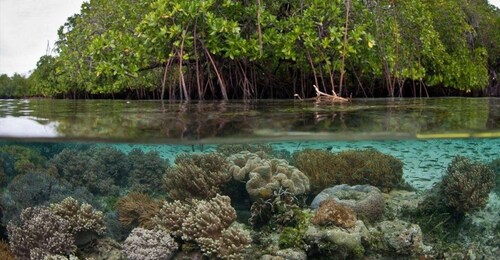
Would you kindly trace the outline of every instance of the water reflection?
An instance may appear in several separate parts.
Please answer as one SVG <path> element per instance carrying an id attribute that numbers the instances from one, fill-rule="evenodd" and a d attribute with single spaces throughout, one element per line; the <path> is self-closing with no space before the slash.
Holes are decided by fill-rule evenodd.
<path id="1" fill-rule="evenodd" d="M 0 136 L 5 137 L 30 138 L 51 138 L 59 136 L 57 129 L 58 123 L 56 122 L 49 122 L 45 124 L 40 123 L 37 118 L 23 117 L 18 117 L 8 116 L 0 118 Z"/>
<path id="2" fill-rule="evenodd" d="M 58 137 L 84 139 L 88 138 L 109 140 L 169 142 L 174 141 L 195 141 L 206 142 L 217 139 L 222 139 L 226 142 L 289 139 L 338 139 L 342 140 L 412 138 L 421 133 L 465 132 L 469 133 L 486 132 L 499 133 L 500 99 L 486 99 L 443 98 L 437 99 L 359 99 L 347 104 L 333 104 L 325 102 L 283 100 L 259 101 L 204 101 L 188 103 L 179 102 L 88 100 L 0 100 L 1 137 Z"/>

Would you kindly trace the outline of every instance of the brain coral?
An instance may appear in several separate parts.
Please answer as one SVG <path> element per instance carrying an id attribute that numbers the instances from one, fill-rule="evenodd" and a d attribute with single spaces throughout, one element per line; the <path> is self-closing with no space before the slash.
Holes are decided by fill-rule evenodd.
<path id="1" fill-rule="evenodd" d="M 255 200 L 261 198 L 265 199 L 271 197 L 274 191 L 284 188 L 293 195 L 298 195 L 303 194 L 309 191 L 309 180 L 306 175 L 296 168 L 288 164 L 287 160 L 279 159 L 267 158 L 266 154 L 262 153 L 252 153 L 243 151 L 239 153 L 232 155 L 227 158 L 230 164 L 229 171 L 235 180 L 242 181 L 246 181 L 246 189 L 250 196 Z"/>
<path id="2" fill-rule="evenodd" d="M 333 185 L 342 184 L 356 185 L 361 184 L 369 184 L 377 187 L 383 190 L 388 190 L 400 186 L 403 182 L 403 163 L 398 159 L 390 155 L 384 154 L 374 149 L 362 150 L 353 150 L 343 151 L 339 153 L 332 153 L 322 150 L 317 150 L 307 149 L 293 154 L 293 164 L 308 176 L 311 182 L 311 188 L 314 193 L 318 193 L 324 189 Z"/>
<path id="3" fill-rule="evenodd" d="M 328 225 L 334 225 L 342 227 L 347 228 L 353 227 L 356 223 L 357 219 L 356 214 L 352 209 L 348 207 L 338 203 L 334 200 L 328 199 L 320 203 L 318 208 L 314 216 L 311 220 L 312 224 L 325 226 Z"/>
<path id="4" fill-rule="evenodd" d="M 379 189 L 370 185 L 361 185 L 351 186 L 345 184 L 341 185 L 338 185 L 324 190 L 316 196 L 311 204 L 311 208 L 316 209 L 322 201 L 329 199 L 333 199 L 338 203 L 352 208 L 356 213 L 356 215 L 364 221 L 373 222 L 381 218 L 384 212 L 385 206 L 384 197 Z"/>

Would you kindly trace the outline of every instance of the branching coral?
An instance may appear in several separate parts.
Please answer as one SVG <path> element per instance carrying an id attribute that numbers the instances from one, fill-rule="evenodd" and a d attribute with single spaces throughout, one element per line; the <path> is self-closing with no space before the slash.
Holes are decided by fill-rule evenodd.
<path id="1" fill-rule="evenodd" d="M 160 228 L 166 230 L 171 234 L 176 237 L 181 237 L 183 233 L 182 232 L 182 225 L 185 219 L 188 215 L 192 208 L 190 204 L 179 202 L 181 201 L 177 200 L 172 202 L 165 201 L 157 214 L 153 219 L 154 224 Z"/>
<path id="2" fill-rule="evenodd" d="M 168 233 L 162 230 L 149 230 L 141 228 L 134 228 L 123 244 L 123 249 L 129 260 L 159 259 L 163 259 L 167 260 L 172 258 L 173 255 L 178 248 L 178 245 Z"/>
<path id="3" fill-rule="evenodd" d="M 69 225 L 69 232 L 76 235 L 80 233 L 87 232 L 94 232 L 101 236 L 105 232 L 104 217 L 103 212 L 95 210 L 90 204 L 86 203 L 81 203 L 70 196 L 59 203 L 51 204 L 50 209 L 53 213 L 64 219 L 68 221 Z"/>
<path id="4" fill-rule="evenodd" d="M 200 200 L 195 202 L 192 209 L 182 223 L 183 236 L 181 237 L 185 240 L 195 240 L 202 237 L 215 237 L 231 224 L 236 218 L 236 211 L 231 206 L 229 197 L 217 195 L 217 196 L 209 201 L 204 201 Z"/>
<path id="5" fill-rule="evenodd" d="M 117 149 L 108 147 L 101 148 L 95 147 L 87 150 L 74 150 L 66 149 L 48 161 L 53 173 L 76 186 L 82 186 L 86 187 L 92 192 L 96 194 L 113 194 L 118 192 L 118 186 L 122 186 L 126 184 L 127 176 L 130 170 L 130 164 L 125 154 Z"/>
<path id="6" fill-rule="evenodd" d="M 270 145 L 260 144 L 226 144 L 222 145 L 217 146 L 217 152 L 218 152 L 226 156 L 229 156 L 243 151 L 252 152 L 250 153 L 263 152 L 269 154 L 273 153 L 273 149 Z"/>
<path id="7" fill-rule="evenodd" d="M 133 149 L 128 155 L 128 159 L 131 164 L 131 170 L 128 176 L 128 186 L 130 186 L 133 191 L 140 192 L 144 192 L 150 194 L 156 194 L 160 192 L 162 188 L 162 178 L 168 166 L 168 161 L 160 157 L 158 152 L 152 151 L 145 153 L 139 149 Z"/>
<path id="8" fill-rule="evenodd" d="M 73 253 L 76 249 L 73 235 L 69 231 L 70 223 L 53 212 L 46 208 L 38 207 L 34 208 L 26 208 L 21 214 L 21 224 L 18 226 L 11 224 L 8 225 L 8 230 L 10 243 L 13 254 L 20 259 L 43 259 L 43 255 L 58 254 L 67 255 Z"/>
<path id="9" fill-rule="evenodd" d="M 384 190 L 388 190 L 400 186 L 403 182 L 402 176 L 403 174 L 403 165 L 401 161 L 393 156 L 384 154 L 374 149 L 362 150 L 354 150 L 344 151 L 336 154 L 321 150 L 312 150 L 308 149 L 293 154 L 293 164 L 307 175 L 311 182 L 311 188 L 314 193 L 318 193 L 324 189 L 333 185 L 342 184 L 356 185 L 361 184 L 369 184 Z"/>
<path id="10" fill-rule="evenodd" d="M 44 168 L 47 159 L 43 156 L 37 150 L 17 145 L 8 145 L 4 146 L 0 146 L 0 161 L 3 163 L 0 163 L 0 168 L 4 164 L 9 164 L 13 167 L 6 167 L 11 170 L 5 172 L 7 175 L 11 177 L 15 176 L 17 174 L 24 174 L 33 171 L 39 171 Z"/>
<path id="11" fill-rule="evenodd" d="M 69 184 L 52 176 L 42 173 L 35 173 L 31 172 L 26 174 L 15 177 L 8 186 L 2 198 L 2 203 L 4 207 L 3 213 L 4 213 L 3 219 L 4 223 L 8 223 L 10 220 L 17 219 L 22 209 L 51 203 L 58 202 L 69 196 L 77 197 L 81 200 L 90 203 L 93 197 L 85 188 L 74 188 Z"/>
<path id="12" fill-rule="evenodd" d="M 236 218 L 236 212 L 231 206 L 229 197 L 217 195 L 209 201 L 197 200 L 193 200 L 188 203 L 183 203 L 176 201 L 171 203 L 167 202 L 163 205 L 159 213 L 155 218 L 155 222 L 161 230 L 166 230 L 175 237 L 180 237 L 185 241 L 189 241 L 194 242 L 199 245 L 203 253 L 208 256 L 222 258 L 239 258 L 244 249 L 248 246 L 251 240 L 249 234 L 240 227 L 230 227 Z"/>
<path id="13" fill-rule="evenodd" d="M 441 182 L 441 196 L 443 196 L 444 202 L 455 211 L 459 213 L 470 213 L 481 209 L 485 207 L 487 203 L 489 194 L 493 188 L 495 183 L 494 174 L 490 168 L 483 164 L 476 162 L 472 162 L 468 159 L 460 156 L 456 156 L 447 168 L 447 171 Z"/>
<path id="14" fill-rule="evenodd" d="M 207 154 L 181 154 L 176 158 L 175 165 L 168 170 L 164 178 L 167 191 L 170 198 L 176 200 L 203 199 L 211 198 L 220 192 L 222 185 L 229 181 L 231 176 L 225 169 L 227 168 L 225 160 L 220 154 L 213 153 Z"/>
<path id="15" fill-rule="evenodd" d="M 347 228 L 353 227 L 356 223 L 357 219 L 354 210 L 348 207 L 338 203 L 333 200 L 325 200 L 321 202 L 314 216 L 311 221 L 314 225 L 334 225 L 342 227 Z"/>
<path id="16" fill-rule="evenodd" d="M 156 201 L 146 194 L 133 192 L 128 194 L 124 197 L 119 199 L 117 203 L 117 207 L 119 215 L 119 219 L 122 224 L 127 227 L 138 226 L 149 229 L 154 227 L 152 219 L 160 210 L 160 203 Z"/>
<path id="17" fill-rule="evenodd" d="M 281 188 L 285 189 L 293 195 L 298 195 L 303 194 L 309 191 L 309 179 L 300 171 L 296 168 L 288 164 L 287 160 L 279 159 L 268 159 L 264 153 L 259 153 L 242 152 L 228 157 L 230 164 L 229 171 L 233 176 L 234 179 L 241 181 L 247 180 L 246 186 L 247 191 L 254 200 L 261 198 L 266 199 L 271 197 L 273 192 Z"/>

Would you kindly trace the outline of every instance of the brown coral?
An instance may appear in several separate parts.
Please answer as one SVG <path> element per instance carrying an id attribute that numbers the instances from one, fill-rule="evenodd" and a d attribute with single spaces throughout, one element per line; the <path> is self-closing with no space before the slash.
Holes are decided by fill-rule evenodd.
<path id="1" fill-rule="evenodd" d="M 159 213 L 154 219 L 160 229 L 166 230 L 172 235 L 186 241 L 196 242 L 200 247 L 204 254 L 211 257 L 216 257 L 224 259 L 235 259 L 242 258 L 243 250 L 250 244 L 251 240 L 249 234 L 242 227 L 231 226 L 236 218 L 236 214 L 229 197 L 217 194 L 215 197 L 208 201 L 198 200 L 193 200 L 186 202 L 177 201 L 164 203 Z"/>
<path id="2" fill-rule="evenodd" d="M 134 226 L 138 226 L 149 229 L 153 228 L 155 225 L 151 219 L 157 214 L 160 209 L 160 203 L 151 198 L 148 194 L 133 192 L 128 194 L 124 197 L 120 198 L 117 203 L 117 208 L 120 222 L 125 226 L 129 227 Z"/>
<path id="3" fill-rule="evenodd" d="M 309 180 L 306 175 L 296 168 L 288 164 L 287 160 L 279 159 L 273 159 L 269 158 L 263 153 L 240 152 L 227 158 L 230 163 L 229 171 L 235 180 L 243 181 L 247 179 L 246 186 L 247 191 L 254 200 L 261 198 L 266 199 L 271 197 L 273 193 L 281 188 L 285 189 L 293 195 L 298 195 L 303 194 L 309 191 Z"/>
<path id="4" fill-rule="evenodd" d="M 389 190 L 393 188 L 398 187 L 403 183 L 403 165 L 400 160 L 390 155 L 384 154 L 374 149 L 362 150 L 350 150 L 337 153 L 331 153 L 327 151 L 307 149 L 293 154 L 293 163 L 296 167 L 307 175 L 310 180 L 312 193 L 318 193 L 328 187 L 339 184 L 347 184 L 351 185 L 364 184 L 369 184 L 377 187 L 383 190 Z"/>
<path id="5" fill-rule="evenodd" d="M 189 212 L 187 217 L 184 220 L 182 226 L 183 234 L 182 238 L 185 240 L 194 240 L 201 237 L 215 237 L 230 225 L 236 218 L 236 212 L 230 203 L 230 197 L 218 195 L 209 201 L 196 201 L 193 206 L 193 210 Z"/>
<path id="6" fill-rule="evenodd" d="M 495 184 L 494 174 L 492 170 L 482 163 L 472 162 L 468 159 L 460 156 L 456 156 L 447 168 L 447 172 L 441 183 L 441 196 L 443 197 L 445 204 L 458 213 L 470 213 L 481 209 L 485 207 L 488 201 L 488 197 Z"/>
<path id="7" fill-rule="evenodd" d="M 13 260 L 15 259 L 14 256 L 11 251 L 10 248 L 9 244 L 5 241 L 4 240 L 0 240 L 0 259 L 5 260 Z"/>
<path id="8" fill-rule="evenodd" d="M 95 210 L 90 204 L 86 203 L 81 203 L 69 196 L 59 203 L 53 204 L 50 205 L 50 210 L 58 216 L 68 221 L 69 223 L 69 231 L 73 234 L 77 234 L 83 232 L 94 232 L 100 235 L 105 233 L 105 228 L 103 212 Z"/>
<path id="9" fill-rule="evenodd" d="M 350 228 L 354 226 L 357 220 L 355 212 L 350 208 L 341 204 L 329 199 L 324 201 L 320 203 L 319 207 L 316 212 L 315 216 L 311 220 L 311 222 L 316 225 L 334 225 L 346 228 Z"/>
<path id="10" fill-rule="evenodd" d="M 226 161 L 220 154 L 214 153 L 208 154 L 181 154 L 176 159 L 174 167 L 169 168 L 164 178 L 164 183 L 170 198 L 176 200 L 205 199 L 215 197 L 216 194 L 219 193 L 222 186 L 231 179 L 231 175 L 226 170 Z"/>

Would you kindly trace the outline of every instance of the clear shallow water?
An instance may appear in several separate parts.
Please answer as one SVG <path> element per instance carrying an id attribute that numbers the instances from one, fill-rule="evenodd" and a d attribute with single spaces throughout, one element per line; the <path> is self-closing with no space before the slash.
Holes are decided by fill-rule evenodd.
<path id="1" fill-rule="evenodd" d="M 172 191 L 162 185 L 173 177 L 172 172 L 160 165 L 164 162 L 175 168 L 175 159 L 182 154 L 209 154 L 216 151 L 224 144 L 255 144 L 273 148 L 271 157 L 285 158 L 287 164 L 293 164 L 292 154 L 311 148 L 334 153 L 372 149 L 401 161 L 403 178 L 412 188 L 402 187 L 384 191 L 385 211 L 383 217 L 372 223 L 364 221 L 368 235 L 359 241 L 368 259 L 430 256 L 459 259 L 469 255 L 477 258 L 492 259 L 500 253 L 499 235 L 500 205 L 498 189 L 490 193 L 486 206 L 480 211 L 467 215 L 461 224 L 455 226 L 439 223 L 430 228 L 425 225 L 431 215 L 417 218 L 404 212 L 414 210 L 442 179 L 455 156 L 464 156 L 475 162 L 487 164 L 500 157 L 500 99 L 473 99 L 449 98 L 445 99 L 356 100 L 347 105 L 294 101 L 210 102 L 189 104 L 148 101 L 130 101 L 6 100 L 0 102 L 0 170 L 2 190 L 2 228 L 19 220 L 21 210 L 28 207 L 45 207 L 51 203 L 59 203 L 67 195 L 89 203 L 104 214 L 107 233 L 94 236 L 94 242 L 78 245 L 75 254 L 82 258 L 91 257 L 98 259 L 125 259 L 126 239 L 134 225 L 125 227 L 120 218 L 117 201 L 146 185 L 145 193 L 159 201 L 172 200 Z M 253 241 L 240 257 L 247 259 L 256 259 L 264 255 L 287 257 L 283 250 L 293 248 L 294 253 L 305 253 L 310 259 L 359 257 L 359 247 L 347 248 L 338 244 L 330 245 L 337 249 L 324 248 L 311 242 L 322 232 L 303 235 L 296 224 L 267 224 L 262 228 L 256 228 L 249 223 L 251 207 L 257 200 L 250 197 L 245 185 L 233 183 L 219 192 L 230 197 L 232 206 L 236 209 L 237 219 L 251 235 Z M 392 230 L 386 226 L 399 225 L 397 221 L 418 224 L 421 231 L 411 235 L 413 241 L 409 247 L 398 248 L 389 237 L 417 230 L 414 226 Z M 355 228 L 318 227 L 307 221 L 308 228 L 338 232 L 347 232 L 345 236 L 356 236 Z M 308 205 L 317 192 L 308 192 L 297 196 L 308 203 L 298 206 L 303 213 L 311 214 Z M 294 247 L 281 242 L 289 231 L 302 242 Z M 383 230 L 384 240 L 376 242 L 384 248 L 374 247 L 374 237 L 380 236 L 377 230 Z M 0 229 L 2 239 L 12 240 L 7 231 Z M 187 252 L 178 249 L 173 257 L 179 259 Z M 204 247 L 194 243 L 194 251 L 199 253 Z M 106 245 L 105 249 L 94 247 L 94 243 Z M 439 226 L 446 226 L 447 231 L 437 232 Z M 176 242 L 180 245 L 187 242 L 177 237 Z M 223 156 L 227 160 L 238 151 Z M 68 151 L 76 153 L 75 157 L 68 156 Z"/>
<path id="2" fill-rule="evenodd" d="M 465 99 L 461 98 L 443 98 L 441 99 L 357 99 L 348 104 L 319 103 L 312 101 L 244 101 L 180 103 L 163 103 L 155 101 L 51 100 L 0 100 L 0 137 L 13 138 L 71 139 L 82 140 L 167 143 L 223 143 L 292 140 L 353 140 L 433 138 L 435 134 L 459 134 L 458 137 L 500 137 L 500 98 Z"/>

